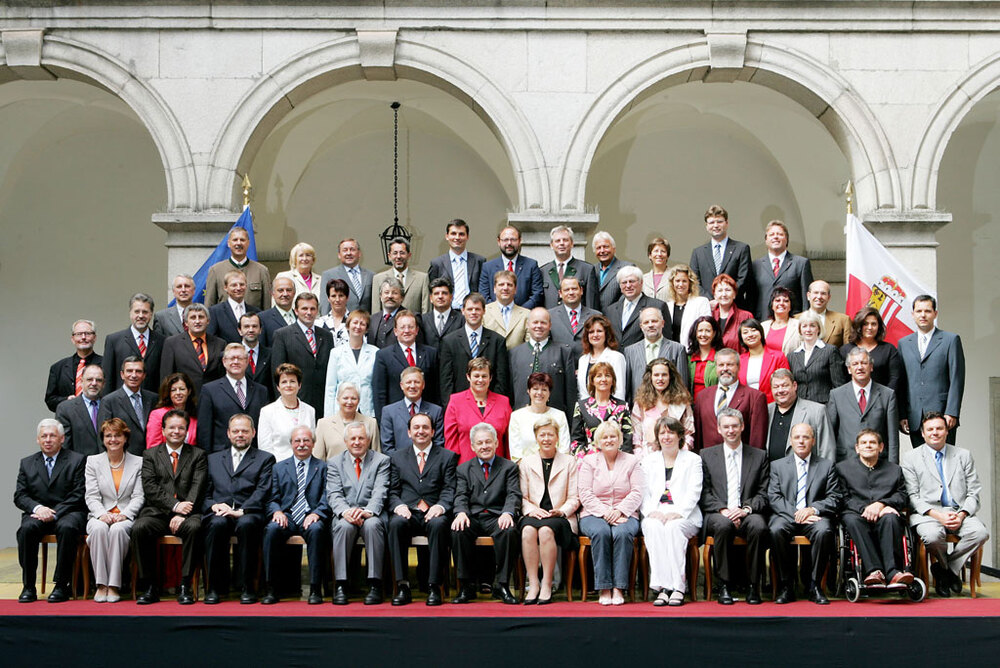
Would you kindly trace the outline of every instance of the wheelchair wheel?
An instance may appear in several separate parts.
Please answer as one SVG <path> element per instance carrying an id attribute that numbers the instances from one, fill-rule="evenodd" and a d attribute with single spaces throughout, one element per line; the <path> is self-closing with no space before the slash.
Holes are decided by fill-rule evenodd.
<path id="1" fill-rule="evenodd" d="M 845 588 L 845 596 L 850 603 L 855 603 L 860 599 L 861 589 L 858 580 L 851 576 L 845 583 L 844 590 Z"/>
<path id="2" fill-rule="evenodd" d="M 907 587 L 907 594 L 912 602 L 921 602 L 926 598 L 927 592 L 927 587 L 923 580 L 919 578 L 915 578 L 911 584 Z"/>

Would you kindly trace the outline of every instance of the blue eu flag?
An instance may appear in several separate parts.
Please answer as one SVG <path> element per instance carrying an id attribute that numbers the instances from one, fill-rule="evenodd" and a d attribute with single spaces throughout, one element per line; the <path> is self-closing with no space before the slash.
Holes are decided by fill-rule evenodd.
<path id="1" fill-rule="evenodd" d="M 227 244 L 229 231 L 221 240 L 216 248 L 194 275 L 195 291 L 193 301 L 197 303 L 204 303 L 206 290 L 206 280 L 210 269 L 213 265 L 230 257 L 230 251 Z M 249 206 L 245 206 L 242 214 L 230 230 L 237 228 L 242 228 L 246 230 L 249 238 L 247 257 L 251 260 L 257 261 L 257 251 L 255 241 L 252 216 Z M 168 305 L 172 306 L 176 303 L 173 298 Z"/>

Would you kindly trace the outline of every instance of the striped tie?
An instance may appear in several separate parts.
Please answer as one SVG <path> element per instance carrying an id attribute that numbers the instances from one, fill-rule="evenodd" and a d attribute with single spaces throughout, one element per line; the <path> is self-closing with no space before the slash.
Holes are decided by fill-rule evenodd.
<path id="1" fill-rule="evenodd" d="M 245 394 L 242 387 L 242 380 L 236 380 L 235 391 L 238 400 L 242 408 L 246 410 L 247 403 Z"/>
<path id="2" fill-rule="evenodd" d="M 715 410 L 716 414 L 718 414 L 726 404 L 728 387 L 719 385 L 717 392 L 717 398 Z"/>
<path id="3" fill-rule="evenodd" d="M 453 271 L 454 275 L 454 293 L 452 305 L 456 308 L 460 308 L 465 296 L 469 294 L 469 288 L 465 263 L 465 258 L 459 257 L 456 261 Z"/>
<path id="4" fill-rule="evenodd" d="M 140 355 L 140 357 L 145 358 L 146 354 L 147 347 L 145 341 L 145 333 L 140 333 L 138 340 L 138 348 Z"/>
<path id="5" fill-rule="evenodd" d="M 470 332 L 470 347 L 471 357 L 474 358 L 478 357 L 479 347 L 478 340 L 478 336 L 476 332 Z"/>
<path id="6" fill-rule="evenodd" d="M 82 392 L 82 379 L 83 371 L 86 365 L 86 362 L 82 357 L 78 363 L 75 374 L 74 391 L 74 396 L 79 396 Z"/>
<path id="7" fill-rule="evenodd" d="M 796 509 L 799 510 L 806 507 L 807 472 L 806 460 L 801 459 L 797 459 L 798 468 Z"/>
<path id="8" fill-rule="evenodd" d="M 297 493 L 295 503 L 292 509 L 292 519 L 294 524 L 301 525 L 306 515 L 308 508 L 305 494 L 306 470 L 305 466 L 306 462 L 303 460 L 297 461 Z"/>
<path id="9" fill-rule="evenodd" d="M 717 274 L 721 273 L 722 261 L 722 249 L 721 244 L 716 243 L 718 244 L 714 244 L 714 255 L 713 257 L 715 269 Z"/>
<path id="10" fill-rule="evenodd" d="M 312 328 L 308 328 L 305 333 L 311 352 L 315 356 L 317 352 L 317 348 L 313 330 Z"/>
<path id="11" fill-rule="evenodd" d="M 578 329 L 578 324 L 577 311 L 574 309 L 570 311 L 570 323 L 571 329 L 574 335 L 575 335 Z"/>
<path id="12" fill-rule="evenodd" d="M 205 370 L 207 365 L 207 361 L 203 344 L 202 339 L 199 337 L 194 339 L 194 344 L 200 366 L 203 372 Z"/>
<path id="13" fill-rule="evenodd" d="M 354 289 L 355 295 L 360 299 L 362 295 L 362 287 L 358 268 L 355 267 L 348 272 Z"/>

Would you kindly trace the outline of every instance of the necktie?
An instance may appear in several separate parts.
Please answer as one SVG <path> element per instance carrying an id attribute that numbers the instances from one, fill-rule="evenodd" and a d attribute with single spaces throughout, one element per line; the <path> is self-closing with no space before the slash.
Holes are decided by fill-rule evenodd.
<path id="1" fill-rule="evenodd" d="M 807 469 L 806 461 L 801 459 L 797 459 L 798 471 L 796 501 L 796 510 L 806 508 Z"/>
<path id="2" fill-rule="evenodd" d="M 778 275 L 780 266 L 780 262 L 779 258 L 774 258 L 773 261 L 773 273 L 776 278 Z"/>
<path id="3" fill-rule="evenodd" d="M 383 316 L 383 324 L 387 324 L 392 316 L 390 313 L 385 313 Z"/>
<path id="4" fill-rule="evenodd" d="M 941 504 L 945 507 L 950 507 L 954 504 L 949 493 L 947 482 L 943 468 L 943 461 L 944 455 L 943 450 L 940 450 L 935 453 L 935 458 L 938 472 L 942 487 L 941 498 Z"/>
<path id="5" fill-rule="evenodd" d="M 145 341 L 145 334 L 140 332 L 138 339 L 138 349 L 141 357 L 145 358 L 147 349 Z"/>
<path id="6" fill-rule="evenodd" d="M 354 462 L 355 466 L 355 470 L 357 479 L 360 480 L 361 474 L 361 458 L 355 458 Z"/>
<path id="7" fill-rule="evenodd" d="M 170 452 L 172 467 L 173 474 L 176 475 L 178 466 L 179 456 L 178 452 Z"/>
<path id="8" fill-rule="evenodd" d="M 923 359 L 926 353 L 927 346 L 928 342 L 928 335 L 921 333 L 918 338 L 919 350 L 920 358 Z"/>
<path id="9" fill-rule="evenodd" d="M 565 264 L 564 262 L 560 262 L 558 266 L 558 275 L 560 283 L 561 284 L 563 277 L 564 279 L 565 268 Z"/>
<path id="10" fill-rule="evenodd" d="M 646 362 L 647 364 L 657 357 L 658 350 L 659 346 L 654 342 L 646 342 Z"/>
<path id="11" fill-rule="evenodd" d="M 242 387 L 242 379 L 236 381 L 235 388 L 235 392 L 238 400 L 242 408 L 245 409 L 247 404 L 246 401 L 246 397 Z"/>
<path id="12" fill-rule="evenodd" d="M 97 427 L 98 403 L 95 399 L 89 402 L 89 407 L 91 419 L 94 427 L 96 433 Z"/>
<path id="13" fill-rule="evenodd" d="M 859 399 L 858 401 L 860 410 L 862 414 L 866 411 L 867 401 L 865 395 L 865 390 L 860 388 L 859 393 Z"/>
<path id="14" fill-rule="evenodd" d="M 459 308 L 465 296 L 469 294 L 469 289 L 465 261 L 465 257 L 459 257 L 454 263 L 453 271 L 454 275 L 454 284 L 453 307 L 457 304 Z"/>
<path id="15" fill-rule="evenodd" d="M 483 462 L 482 465 L 484 476 L 487 481 L 489 480 L 490 472 L 490 463 L 488 462 Z"/>
<path id="16" fill-rule="evenodd" d="M 396 272 L 396 278 L 399 282 L 405 286 L 404 274 L 399 272 Z"/>
<path id="17" fill-rule="evenodd" d="M 426 453 L 422 451 L 418 455 L 418 470 L 421 475 L 424 470 L 426 462 Z"/>
<path id="18" fill-rule="evenodd" d="M 54 458 L 48 455 L 45 459 L 45 463 L 48 477 L 51 478 L 52 473 L 54 466 Z"/>
<path id="19" fill-rule="evenodd" d="M 243 451 L 239 450 L 236 450 L 233 456 L 233 465 L 234 473 L 238 469 L 241 463 L 243 455 Z"/>
<path id="20" fill-rule="evenodd" d="M 570 323 L 571 329 L 574 335 L 575 335 L 578 329 L 578 323 L 577 310 L 573 309 L 570 312 Z"/>
<path id="21" fill-rule="evenodd" d="M 254 356 L 254 349 L 250 349 L 248 352 L 248 361 L 250 369 L 252 374 L 256 374 L 256 368 Z"/>
<path id="22" fill-rule="evenodd" d="M 287 312 L 283 314 L 283 316 L 286 322 L 286 324 L 290 325 L 294 323 L 294 318 L 292 312 Z"/>
<path id="23" fill-rule="evenodd" d="M 82 380 L 83 370 L 86 364 L 85 360 L 81 358 L 78 363 L 75 374 L 74 392 L 74 396 L 79 396 L 82 391 Z"/>
<path id="24" fill-rule="evenodd" d="M 443 335 L 444 330 L 446 323 L 447 316 L 443 313 L 436 313 L 437 331 L 439 336 Z"/>
<path id="25" fill-rule="evenodd" d="M 717 415 L 726 404 L 727 399 L 728 387 L 719 385 L 717 392 L 717 395 L 715 411 Z"/>
<path id="26" fill-rule="evenodd" d="M 726 454 L 727 460 L 727 508 L 738 508 L 740 504 L 739 474 L 736 461 L 736 455 L 735 451 L 731 450 L 726 446 L 728 450 Z"/>
<path id="27" fill-rule="evenodd" d="M 505 305 L 501 309 L 502 316 L 505 328 L 509 327 L 509 320 L 511 309 L 510 305 Z"/>
<path id="28" fill-rule="evenodd" d="M 297 525 L 301 525 L 306 515 L 308 508 L 305 495 L 306 472 L 305 461 L 299 460 L 297 463 L 297 493 L 295 503 L 292 509 L 292 520 Z"/>
<path id="29" fill-rule="evenodd" d="M 416 367 L 416 362 L 412 352 L 412 348 L 408 347 L 406 349 L 406 357 L 409 367 Z"/>
<path id="30" fill-rule="evenodd" d="M 507 265 L 507 271 L 514 272 L 514 265 L 513 260 L 508 260 Z"/>
<path id="31" fill-rule="evenodd" d="M 721 244 L 717 243 L 718 244 L 714 244 L 714 251 L 713 255 L 715 268 L 717 274 L 721 273 L 722 259 L 722 249 Z"/>
<path id="32" fill-rule="evenodd" d="M 200 366 L 203 372 L 206 368 L 207 364 L 205 352 L 203 343 L 202 339 L 199 337 L 194 339 L 194 345 Z"/>
<path id="33" fill-rule="evenodd" d="M 479 348 L 478 341 L 478 334 L 474 331 L 470 333 L 470 347 L 471 357 L 474 358 L 478 357 Z"/>
<path id="34" fill-rule="evenodd" d="M 235 304 L 234 313 L 238 323 L 240 318 L 243 314 L 243 304 Z"/>
<path id="35" fill-rule="evenodd" d="M 355 295 L 357 295 L 359 299 L 362 293 L 362 287 L 360 279 L 359 271 L 357 267 L 350 269 L 348 273 L 351 280 Z"/>
<path id="36" fill-rule="evenodd" d="M 409 414 L 412 418 L 416 413 L 416 404 L 414 403 L 410 403 L 409 408 Z"/>
<path id="37" fill-rule="evenodd" d="M 535 373 L 539 372 L 540 368 L 540 362 L 539 358 L 542 348 L 540 343 L 537 342 L 533 344 L 533 351 L 532 372 Z"/>
<path id="38" fill-rule="evenodd" d="M 630 318 L 632 311 L 634 307 L 634 302 L 628 301 L 630 300 L 626 300 L 623 306 L 622 321 L 622 330 L 625 329 Z"/>
<path id="39" fill-rule="evenodd" d="M 145 419 L 142 401 L 140 393 L 138 392 L 131 396 L 131 401 L 139 423 L 140 425 L 145 426 Z"/>
<path id="40" fill-rule="evenodd" d="M 317 352 L 316 342 L 312 328 L 307 328 L 305 333 L 312 354 L 315 356 Z"/>

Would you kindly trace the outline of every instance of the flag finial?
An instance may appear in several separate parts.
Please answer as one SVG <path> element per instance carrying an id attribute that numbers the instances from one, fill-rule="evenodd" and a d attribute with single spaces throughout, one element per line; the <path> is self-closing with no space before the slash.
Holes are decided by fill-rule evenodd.
<path id="1" fill-rule="evenodd" d="M 242 184 L 243 194 L 243 204 L 244 208 L 249 206 L 250 200 L 250 194 L 252 190 L 252 186 L 248 174 L 245 174 L 243 178 Z"/>
<path id="2" fill-rule="evenodd" d="M 847 214 L 853 214 L 853 196 L 854 192 L 853 188 L 853 184 L 851 180 L 848 180 L 845 189 L 844 193 L 846 200 Z"/>

